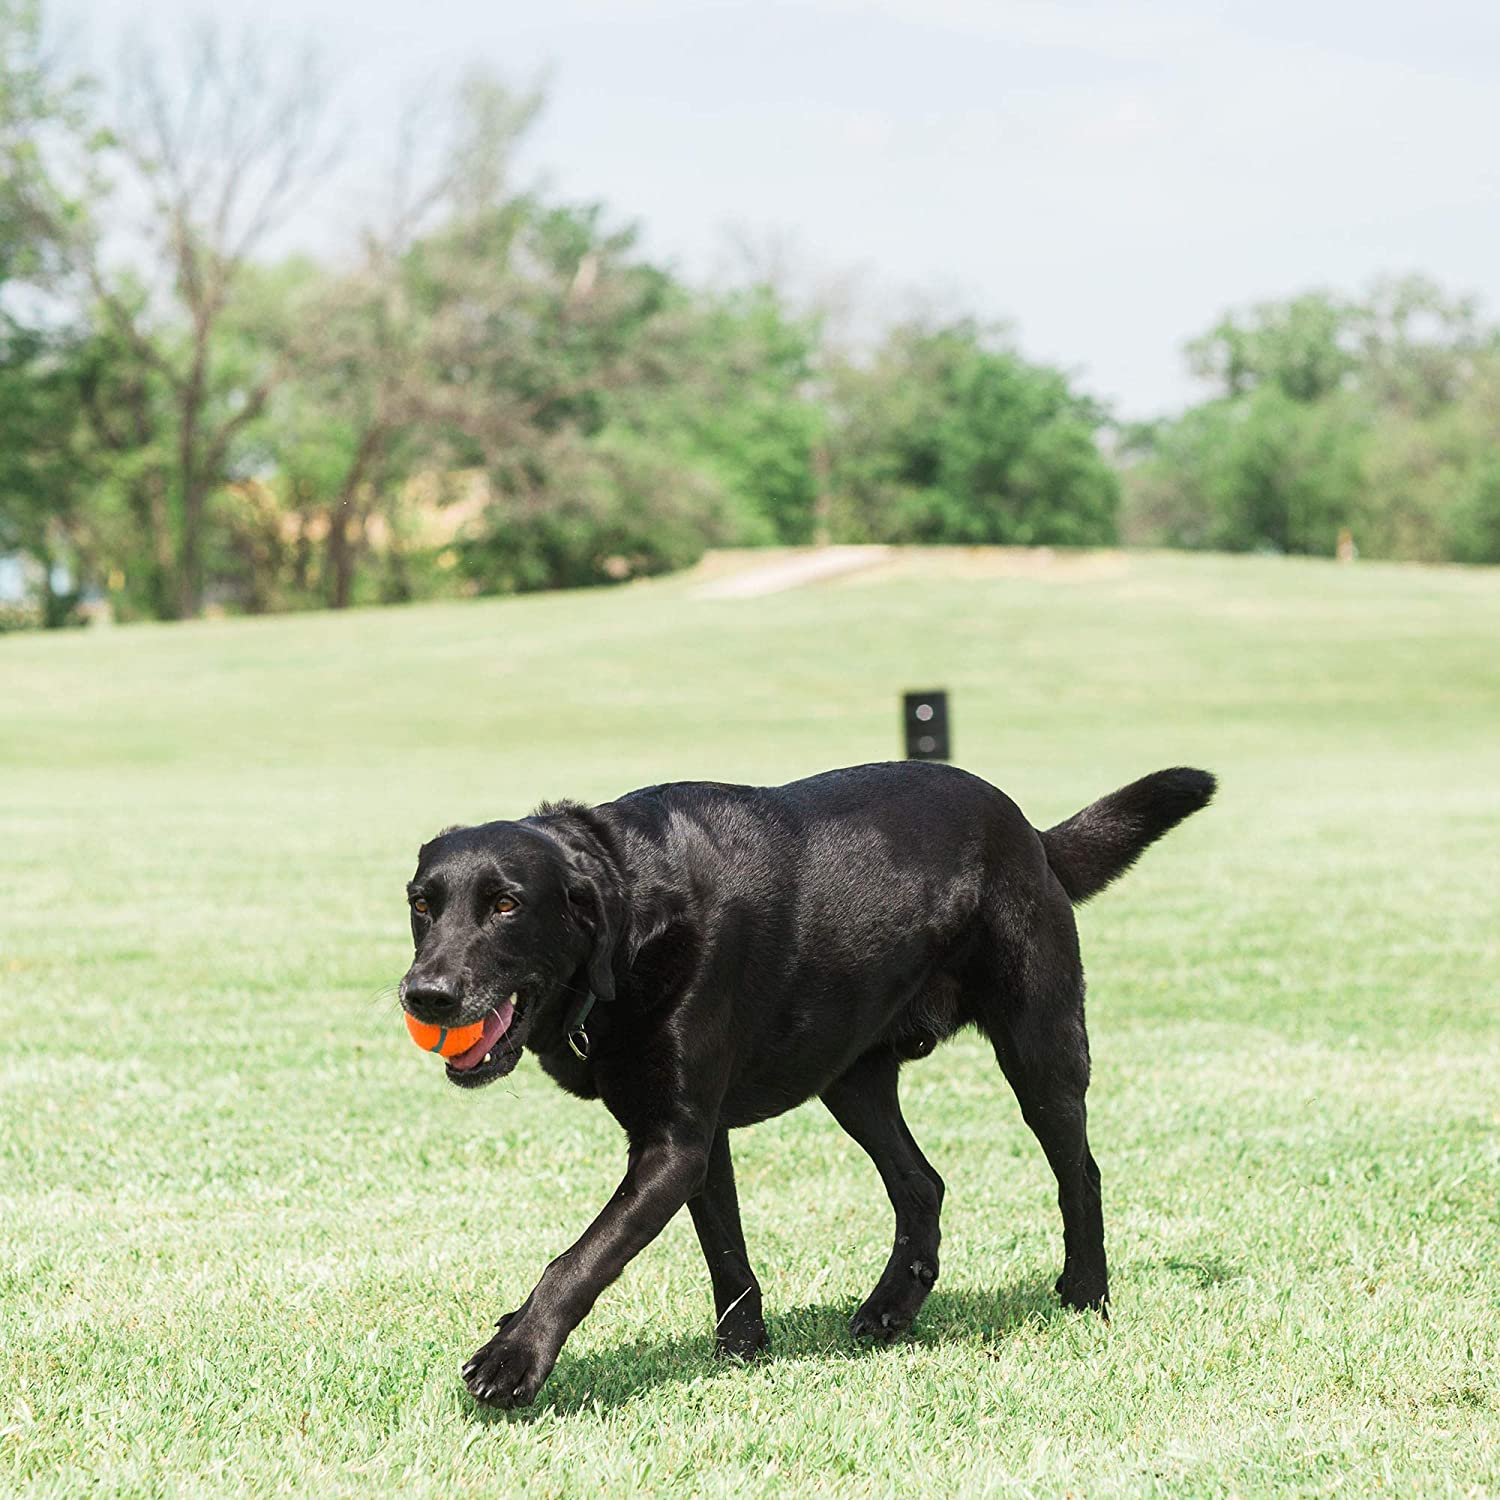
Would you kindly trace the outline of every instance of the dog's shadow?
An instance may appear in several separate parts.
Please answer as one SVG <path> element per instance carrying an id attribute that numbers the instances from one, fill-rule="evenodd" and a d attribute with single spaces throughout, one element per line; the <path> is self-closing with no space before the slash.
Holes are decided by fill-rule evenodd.
<path id="1" fill-rule="evenodd" d="M 625 1404 L 660 1384 L 735 1378 L 744 1368 L 739 1361 L 714 1356 L 711 1329 L 699 1333 L 639 1340 L 571 1358 L 566 1350 L 532 1409 L 504 1413 L 469 1402 L 469 1412 L 477 1421 L 522 1420 L 587 1411 L 602 1412 Z M 998 1290 L 934 1290 L 911 1331 L 896 1342 L 921 1346 L 956 1342 L 975 1343 L 999 1338 L 1026 1323 L 1071 1315 L 1059 1303 L 1049 1283 L 1024 1280 Z M 848 1324 L 859 1301 L 853 1298 L 841 1302 L 800 1306 L 767 1315 L 770 1349 L 754 1361 L 854 1362 L 878 1357 L 890 1346 L 852 1338 Z"/>

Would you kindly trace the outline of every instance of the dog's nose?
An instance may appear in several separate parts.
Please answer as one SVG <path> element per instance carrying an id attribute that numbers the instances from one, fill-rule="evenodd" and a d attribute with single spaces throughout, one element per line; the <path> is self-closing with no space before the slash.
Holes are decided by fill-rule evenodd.
<path id="1" fill-rule="evenodd" d="M 438 1024 L 449 1020 L 459 1007 L 462 996 L 452 980 L 443 976 L 413 977 L 408 979 L 404 989 L 403 1002 L 407 1011 L 421 1021 Z"/>

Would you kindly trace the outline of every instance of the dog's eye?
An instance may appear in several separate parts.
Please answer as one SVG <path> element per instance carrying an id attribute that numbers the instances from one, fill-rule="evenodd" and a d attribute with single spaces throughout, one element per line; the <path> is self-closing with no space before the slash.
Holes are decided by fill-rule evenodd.
<path id="1" fill-rule="evenodd" d="M 502 896 L 495 901 L 494 910 L 497 914 L 508 914 L 516 909 L 518 904 L 515 900 L 507 896 Z"/>
<path id="2" fill-rule="evenodd" d="M 420 915 L 424 915 L 428 914 L 429 908 L 427 901 L 421 897 L 416 897 L 411 902 L 411 907 L 413 911 Z"/>

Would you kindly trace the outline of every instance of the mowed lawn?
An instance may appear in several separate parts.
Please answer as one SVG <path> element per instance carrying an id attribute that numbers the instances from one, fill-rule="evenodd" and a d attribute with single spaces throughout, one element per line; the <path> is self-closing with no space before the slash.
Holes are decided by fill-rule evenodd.
<path id="1" fill-rule="evenodd" d="M 685 580 L 530 599 L 0 639 L 0 1491 L 412 1495 L 1496 1495 L 1500 1481 L 1500 572 L 1146 555 L 1008 574 L 966 554 L 932 554 L 821 587 L 748 601 L 695 601 Z M 873 1168 L 817 1104 L 734 1137 L 747 1236 L 766 1294 L 774 1357 L 745 1368 L 712 1359 L 710 1288 L 685 1214 L 632 1265 L 573 1337 L 535 1407 L 513 1416 L 475 1408 L 457 1367 L 608 1197 L 624 1164 L 619 1133 L 601 1108 L 565 1098 L 528 1062 L 501 1087 L 466 1095 L 408 1041 L 392 991 L 410 956 L 403 891 L 419 842 L 447 823 L 524 814 L 544 795 L 596 799 L 672 777 L 770 782 L 897 753 L 897 694 L 934 685 L 951 690 L 958 762 L 1000 784 L 1042 825 L 1143 772 L 1181 762 L 1215 769 L 1221 796 L 1081 914 L 1095 1065 L 1090 1111 L 1112 1264 L 1114 1322 L 1059 1311 L 1060 1226 L 1050 1174 L 985 1046 L 965 1036 L 904 1074 L 912 1129 L 948 1182 L 942 1277 L 912 1337 L 890 1348 L 855 1348 L 844 1326 L 889 1252 L 891 1216 Z"/>

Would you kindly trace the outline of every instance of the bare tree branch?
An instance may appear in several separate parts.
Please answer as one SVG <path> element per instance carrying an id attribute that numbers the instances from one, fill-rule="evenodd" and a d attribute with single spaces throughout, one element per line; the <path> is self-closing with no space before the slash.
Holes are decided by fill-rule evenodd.
<path id="1" fill-rule="evenodd" d="M 120 153 L 151 210 L 143 231 L 168 285 L 162 290 L 187 323 L 185 341 L 167 318 L 152 324 L 136 316 L 103 271 L 97 240 L 84 255 L 89 282 L 112 324 L 135 357 L 166 380 L 173 394 L 177 440 L 175 487 L 182 512 L 179 596 L 182 613 L 195 613 L 201 603 L 203 513 L 211 492 L 224 483 L 234 441 L 262 411 L 289 368 L 281 357 L 246 388 L 241 375 L 225 366 L 218 343 L 249 259 L 295 208 L 298 198 L 332 163 L 332 151 L 321 131 L 327 91 L 310 53 L 284 66 L 249 32 L 230 47 L 221 30 L 209 23 L 192 32 L 174 57 L 139 43 L 126 58 Z"/>

